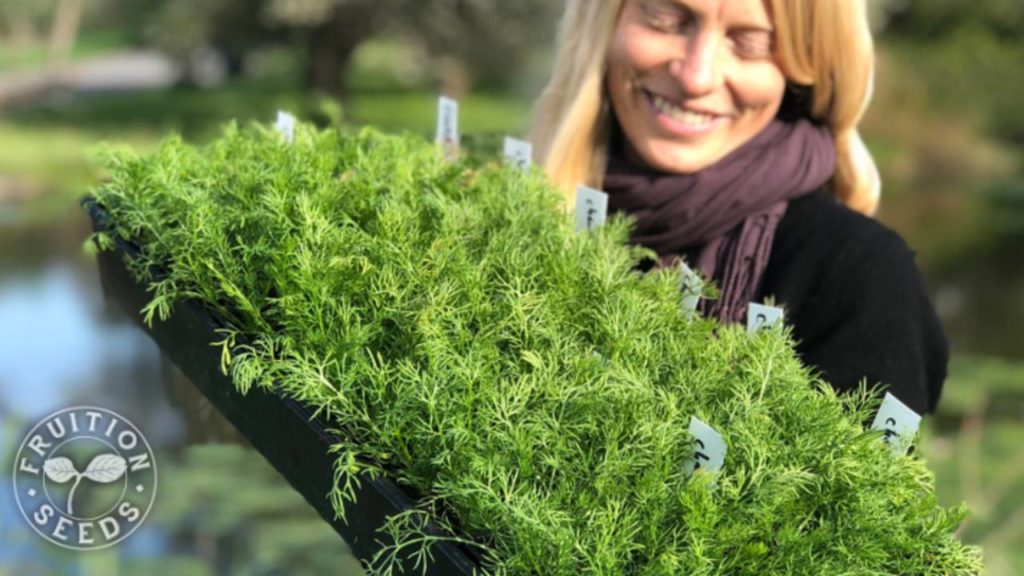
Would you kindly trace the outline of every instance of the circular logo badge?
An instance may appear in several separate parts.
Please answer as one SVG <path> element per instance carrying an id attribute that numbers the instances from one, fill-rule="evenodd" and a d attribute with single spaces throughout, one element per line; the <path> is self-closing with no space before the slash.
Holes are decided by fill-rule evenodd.
<path id="1" fill-rule="evenodd" d="M 156 463 L 150 446 L 138 429 L 125 418 L 109 410 L 93 407 L 72 407 L 51 414 L 31 429 L 20 446 L 15 459 L 13 480 L 16 501 L 27 522 L 43 537 L 60 546 L 76 550 L 96 550 L 109 547 L 125 539 L 141 525 L 154 502 L 157 483 Z"/>

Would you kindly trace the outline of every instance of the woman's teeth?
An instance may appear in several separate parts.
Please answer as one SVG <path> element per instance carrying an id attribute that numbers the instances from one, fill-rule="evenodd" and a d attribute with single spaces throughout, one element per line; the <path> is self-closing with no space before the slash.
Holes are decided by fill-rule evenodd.
<path id="1" fill-rule="evenodd" d="M 651 94 L 652 100 L 657 110 L 661 113 L 673 119 L 689 125 L 693 125 L 697 126 L 709 123 L 715 119 L 714 116 L 696 113 L 684 110 L 665 99 L 655 94 Z"/>

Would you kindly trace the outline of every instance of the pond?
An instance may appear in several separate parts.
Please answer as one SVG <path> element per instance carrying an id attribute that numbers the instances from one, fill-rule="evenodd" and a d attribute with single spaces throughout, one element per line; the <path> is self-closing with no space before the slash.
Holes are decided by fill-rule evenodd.
<path id="1" fill-rule="evenodd" d="M 113 305 L 105 302 L 94 258 L 80 249 L 90 229 L 86 216 L 71 196 L 56 210 L 38 210 L 32 205 L 0 204 L 0 404 L 0 574 L 196 574 L 362 574 L 361 569 L 343 541 L 206 400 L 182 374 L 162 356 L 155 344 Z M 12 464 L 21 441 L 34 424 L 57 410 L 84 405 L 110 409 L 135 424 L 152 447 L 160 479 L 152 510 L 136 532 L 115 546 L 99 551 L 78 552 L 59 547 L 35 533 L 20 512 L 12 487 Z"/>

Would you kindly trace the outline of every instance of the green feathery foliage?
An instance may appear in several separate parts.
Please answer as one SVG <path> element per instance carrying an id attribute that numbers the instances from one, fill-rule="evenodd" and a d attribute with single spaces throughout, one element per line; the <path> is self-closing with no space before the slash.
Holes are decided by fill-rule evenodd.
<path id="1" fill-rule="evenodd" d="M 368 567 L 376 574 L 392 574 L 397 551 L 409 549 L 425 560 L 438 537 L 423 530 L 428 519 L 458 533 L 450 537 L 478 550 L 490 575 L 775 575 L 941 575 L 981 573 L 980 553 L 954 538 L 966 509 L 938 506 L 932 476 L 919 456 L 894 456 L 877 432 L 863 429 L 881 401 L 867 389 L 840 397 L 796 358 L 789 328 L 756 333 L 681 314 L 678 277 L 667 269 L 640 275 L 633 267 L 649 250 L 627 245 L 631 220 L 617 215 L 595 232 L 577 233 L 559 198 L 538 169 L 528 173 L 477 160 L 444 161 L 440 149 L 418 137 L 385 135 L 369 128 L 352 134 L 299 125 L 292 145 L 266 125 L 231 126 L 218 141 L 198 150 L 173 136 L 149 157 L 123 151 L 106 154 L 112 178 L 94 193 L 116 222 L 116 233 L 143 246 L 142 257 L 128 264 L 152 292 L 145 319 L 166 319 L 176 301 L 196 298 L 227 323 L 221 342 L 223 366 L 243 394 L 253 386 L 277 387 L 330 419 L 339 434 L 333 504 L 340 515 L 360 473 L 385 475 L 423 495 L 416 507 L 391 519 L 386 529 L 396 538 Z M 721 431 L 729 451 L 719 474 L 683 472 L 694 441 L 686 430 L 693 415 Z M 152 277 L 151 265 L 167 275 Z"/>

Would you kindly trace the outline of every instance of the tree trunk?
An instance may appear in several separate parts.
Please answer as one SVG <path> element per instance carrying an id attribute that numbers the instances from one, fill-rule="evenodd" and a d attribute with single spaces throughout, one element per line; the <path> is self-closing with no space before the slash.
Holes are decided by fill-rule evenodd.
<path id="1" fill-rule="evenodd" d="M 309 47 L 309 60 L 307 72 L 307 84 L 309 88 L 326 92 L 330 94 L 340 96 L 344 91 L 345 69 L 355 49 L 351 42 L 342 42 L 332 30 L 320 28 L 313 31 Z"/>
<path id="2" fill-rule="evenodd" d="M 56 9 L 49 39 L 49 54 L 51 67 L 58 71 L 66 67 L 70 59 L 71 52 L 77 40 L 82 14 L 83 5 L 82 0 L 59 0 Z"/>
<path id="3" fill-rule="evenodd" d="M 323 91 L 340 98 L 346 96 L 345 77 L 347 68 L 357 48 L 376 33 L 380 24 L 379 9 L 372 1 L 350 5 L 347 9 L 336 12 L 330 20 L 312 30 L 309 39 L 309 57 L 306 79 L 309 88 Z"/>

